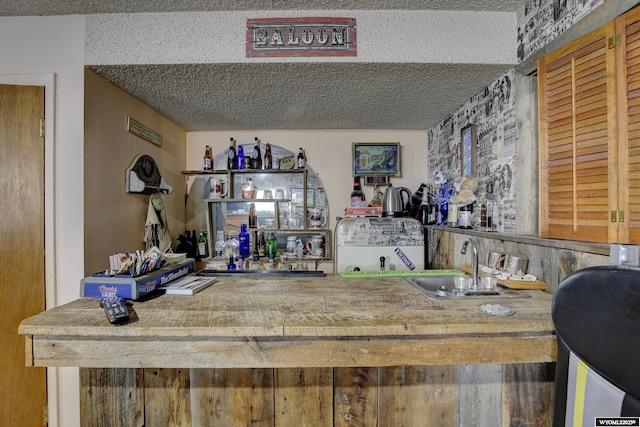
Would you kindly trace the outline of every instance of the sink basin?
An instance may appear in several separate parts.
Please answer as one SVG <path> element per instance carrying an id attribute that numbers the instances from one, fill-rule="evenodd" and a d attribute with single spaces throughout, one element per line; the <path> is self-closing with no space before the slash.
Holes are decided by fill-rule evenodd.
<path id="1" fill-rule="evenodd" d="M 456 290 L 454 284 L 454 276 L 416 276 L 414 277 L 405 277 L 404 279 L 415 287 L 428 297 L 434 299 L 478 299 L 480 298 L 493 299 L 529 298 L 530 295 L 498 285 L 495 289 L 478 289 Z"/>

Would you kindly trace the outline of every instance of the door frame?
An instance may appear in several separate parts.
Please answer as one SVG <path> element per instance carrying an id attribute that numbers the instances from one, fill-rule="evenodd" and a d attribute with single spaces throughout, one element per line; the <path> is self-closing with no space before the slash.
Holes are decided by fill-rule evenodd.
<path id="1" fill-rule="evenodd" d="M 45 198 L 44 202 L 45 258 L 45 308 L 49 309 L 59 305 L 57 301 L 56 270 L 56 263 L 55 207 L 55 92 L 55 86 L 56 78 L 55 73 L 34 73 L 32 74 L 0 74 L 0 84 L 7 85 L 43 86 L 45 90 L 45 126 L 44 163 L 45 167 L 44 176 L 44 186 Z M 47 368 L 47 402 L 49 413 L 49 427 L 57 427 L 59 418 L 58 410 L 59 406 L 59 393 L 58 368 Z"/>

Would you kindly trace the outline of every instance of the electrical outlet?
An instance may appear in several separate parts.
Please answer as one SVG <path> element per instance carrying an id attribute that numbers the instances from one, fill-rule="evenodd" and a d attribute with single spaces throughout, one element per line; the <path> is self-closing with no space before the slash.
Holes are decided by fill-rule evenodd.
<path id="1" fill-rule="evenodd" d="M 610 244 L 610 265 L 640 266 L 640 246 L 635 245 L 615 244 Z"/>

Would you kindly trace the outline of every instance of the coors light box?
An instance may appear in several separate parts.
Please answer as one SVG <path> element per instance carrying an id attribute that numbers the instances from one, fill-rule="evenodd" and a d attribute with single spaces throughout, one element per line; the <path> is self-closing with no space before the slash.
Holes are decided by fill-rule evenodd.
<path id="1" fill-rule="evenodd" d="M 81 280 L 81 296 L 97 298 L 102 298 L 116 296 L 126 299 L 136 300 L 148 294 L 163 285 L 185 276 L 194 271 L 195 267 L 195 260 L 191 258 L 187 258 L 179 262 L 170 264 L 147 274 L 135 277 L 124 275 L 109 276 L 104 274 L 98 273 L 92 275 Z"/>

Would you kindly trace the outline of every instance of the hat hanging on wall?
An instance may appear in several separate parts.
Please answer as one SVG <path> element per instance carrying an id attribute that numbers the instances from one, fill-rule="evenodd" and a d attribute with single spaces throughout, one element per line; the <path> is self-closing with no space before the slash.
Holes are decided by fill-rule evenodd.
<path id="1" fill-rule="evenodd" d="M 125 183 L 127 193 L 131 193 L 152 194 L 157 192 L 161 192 L 165 194 L 171 194 L 174 190 L 161 176 L 155 160 L 150 155 L 141 154 L 136 157 L 130 167 L 126 170 Z"/>

